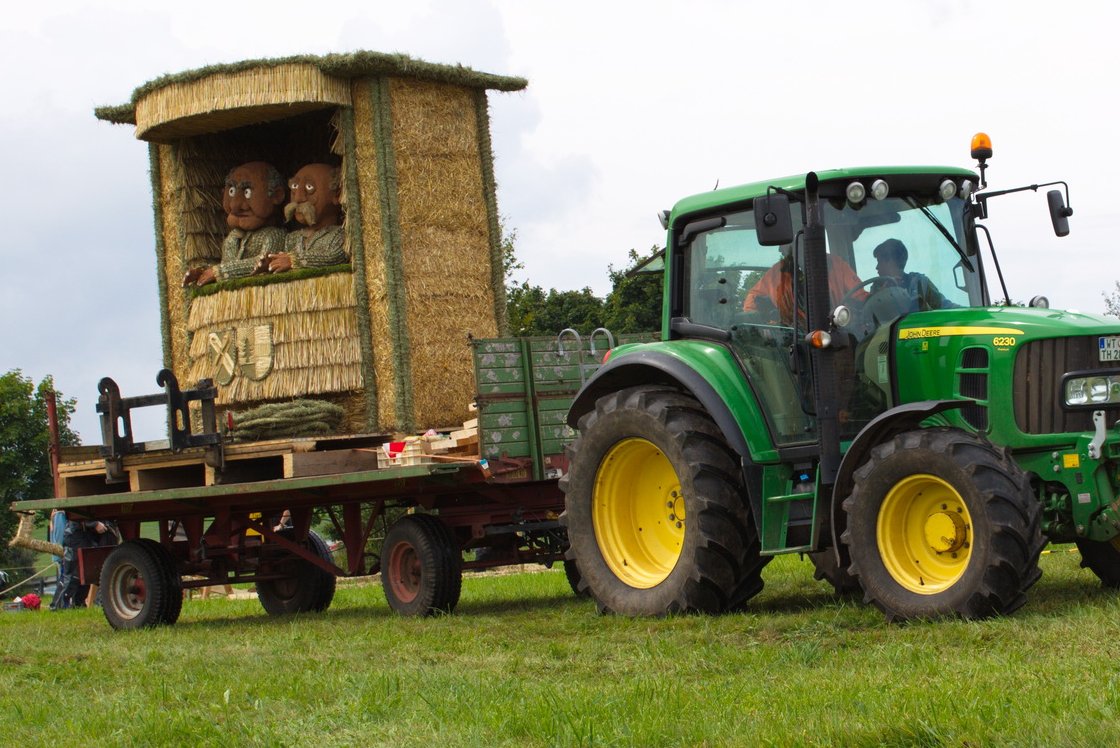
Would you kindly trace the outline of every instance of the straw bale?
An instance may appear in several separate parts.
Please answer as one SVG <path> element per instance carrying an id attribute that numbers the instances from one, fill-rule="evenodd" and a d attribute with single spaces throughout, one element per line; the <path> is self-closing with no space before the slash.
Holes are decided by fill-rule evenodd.
<path id="1" fill-rule="evenodd" d="M 231 128 L 284 116 L 318 106 L 349 106 L 349 81 L 327 75 L 315 66 L 299 63 L 271 66 L 260 66 L 232 72 L 215 72 L 199 79 L 173 82 L 152 91 L 137 100 L 135 105 L 136 137 L 143 139 L 165 140 Z"/>
<path id="2" fill-rule="evenodd" d="M 491 246 L 478 135 L 476 101 L 469 90 L 424 82 L 394 79 L 391 83 L 394 156 L 396 160 L 401 248 L 412 376 L 412 398 L 418 424 L 443 423 L 463 418 L 474 387 L 467 336 L 489 337 L 497 334 Z"/>
<path id="3" fill-rule="evenodd" d="M 163 237 L 164 223 L 164 213 L 160 199 L 162 178 L 159 160 L 159 147 L 150 143 L 148 147 L 149 163 L 149 173 L 154 217 L 157 284 L 160 307 L 161 358 L 163 367 L 170 368 L 172 359 L 171 324 L 167 302 L 169 288 L 168 283 L 166 261 L 166 249 Z"/>
<path id="4" fill-rule="evenodd" d="M 398 419 L 395 388 L 386 385 L 392 382 L 394 375 L 386 268 L 384 261 L 383 177 L 378 167 L 378 139 L 386 140 L 389 133 L 377 134 L 383 129 L 375 105 L 376 81 L 355 81 L 353 100 L 353 127 L 356 157 L 354 161 L 357 181 L 362 198 L 360 207 L 362 232 L 364 240 L 364 277 L 369 311 L 371 362 L 375 380 L 379 385 L 376 389 L 376 409 L 379 427 L 392 430 Z"/>
<path id="5" fill-rule="evenodd" d="M 178 176 L 178 162 L 171 146 L 158 146 L 158 161 L 161 181 L 158 199 L 162 209 L 162 241 L 164 249 L 164 260 L 163 265 L 166 296 L 161 300 L 165 307 L 168 320 L 168 343 L 172 360 L 163 362 L 169 364 L 174 372 L 180 374 L 186 371 L 188 364 L 186 326 L 186 300 L 181 284 L 185 268 L 183 261 L 183 240 L 181 221 L 180 193 L 175 187 Z"/>

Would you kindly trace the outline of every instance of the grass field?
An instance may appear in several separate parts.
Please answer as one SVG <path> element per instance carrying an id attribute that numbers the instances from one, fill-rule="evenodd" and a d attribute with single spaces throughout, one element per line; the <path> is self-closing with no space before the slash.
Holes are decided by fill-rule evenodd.
<path id="1" fill-rule="evenodd" d="M 341 587 L 329 612 L 281 619 L 266 618 L 255 600 L 190 600 L 173 628 L 114 633 L 99 610 L 0 614 L 0 711 L 7 736 L 22 745 L 444 745 L 579 746 L 872 745 L 876 746 L 1117 745 L 1120 740 L 1120 669 L 1109 654 L 1120 627 L 1120 595 L 1103 590 L 1075 554 L 1062 547 L 1043 557 L 1044 576 L 1021 611 L 999 620 L 888 625 L 876 610 L 836 598 L 811 577 L 811 565 L 794 557 L 780 557 L 765 569 L 767 587 L 744 614 L 652 620 L 597 616 L 592 602 L 573 598 L 561 571 L 468 579 L 456 615 L 424 620 L 398 618 L 386 607 L 380 588 L 367 584 Z"/>

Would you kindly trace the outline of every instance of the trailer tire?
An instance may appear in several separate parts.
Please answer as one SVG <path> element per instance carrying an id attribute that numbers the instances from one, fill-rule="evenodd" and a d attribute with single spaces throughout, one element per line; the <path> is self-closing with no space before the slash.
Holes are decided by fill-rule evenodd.
<path id="1" fill-rule="evenodd" d="M 452 612 L 459 601 L 462 581 L 462 563 L 461 552 L 450 531 L 438 517 L 426 514 L 411 514 L 400 518 L 387 533 L 383 546 L 381 575 L 384 592 L 389 605 L 397 614 L 409 616 L 426 616 Z"/>
<path id="2" fill-rule="evenodd" d="M 838 596 L 845 597 L 855 595 L 862 591 L 858 580 L 850 574 L 848 567 L 841 567 L 836 558 L 836 551 L 832 548 L 807 554 L 814 567 L 814 580 L 827 582 Z"/>
<path id="3" fill-rule="evenodd" d="M 1100 580 L 1104 587 L 1113 589 L 1120 588 L 1120 535 L 1109 541 L 1095 541 L 1084 539 L 1077 540 L 1076 545 L 1082 556 L 1081 567 L 1090 569 Z"/>
<path id="4" fill-rule="evenodd" d="M 880 608 L 890 620 L 925 619 L 949 616 L 974 619 L 1012 613 L 1026 601 L 1025 591 L 1042 576 L 1037 562 L 1045 542 L 1040 531 L 1041 506 L 1033 494 L 1028 477 L 1006 455 L 981 437 L 955 429 L 931 428 L 905 432 L 872 449 L 869 460 L 855 472 L 854 488 L 842 505 L 847 515 L 847 528 L 841 538 L 851 557 L 850 571 L 865 591 L 865 600 Z"/>
<path id="5" fill-rule="evenodd" d="M 167 597 L 171 592 L 164 566 L 153 550 L 137 540 L 129 540 L 117 547 L 106 559 L 101 575 L 102 605 L 105 618 L 114 629 L 123 630 L 152 627 L 166 623 Z"/>
<path id="6" fill-rule="evenodd" d="M 302 558 L 294 556 L 285 563 L 288 573 L 285 578 L 259 581 L 255 585 L 258 598 L 268 615 L 275 616 L 304 612 L 321 612 L 327 608 L 333 598 L 336 580 L 334 576 Z M 325 544 L 315 532 L 309 531 L 305 545 L 322 558 L 329 559 Z"/>
<path id="7" fill-rule="evenodd" d="M 642 385 L 605 395 L 579 420 L 579 437 L 568 449 L 571 470 L 559 484 L 566 495 L 566 508 L 561 520 L 566 524 L 570 546 L 568 557 L 579 564 L 581 590 L 588 590 L 602 613 L 657 616 L 688 612 L 717 613 L 739 607 L 762 589 L 761 571 L 765 563 L 751 515 L 739 461 L 710 415 L 698 401 L 676 389 Z"/>
<path id="8" fill-rule="evenodd" d="M 181 614 L 183 599 L 183 592 L 181 584 L 181 577 L 177 570 L 174 560 L 169 550 L 160 543 L 151 539 L 141 538 L 136 540 L 154 554 L 164 571 L 168 592 L 165 598 L 165 606 L 161 616 L 162 623 L 169 625 L 176 623 Z"/>

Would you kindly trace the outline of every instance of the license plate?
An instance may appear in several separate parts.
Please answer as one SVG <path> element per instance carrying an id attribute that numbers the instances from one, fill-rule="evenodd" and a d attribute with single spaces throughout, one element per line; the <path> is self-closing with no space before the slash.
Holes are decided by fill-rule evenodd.
<path id="1" fill-rule="evenodd" d="M 1101 336 L 1099 339 L 1099 361 L 1120 361 L 1120 336 Z"/>

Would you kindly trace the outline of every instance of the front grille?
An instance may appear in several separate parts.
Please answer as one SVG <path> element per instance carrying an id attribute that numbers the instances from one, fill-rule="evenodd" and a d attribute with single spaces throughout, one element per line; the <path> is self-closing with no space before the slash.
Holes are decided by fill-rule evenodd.
<path id="1" fill-rule="evenodd" d="M 1022 346 L 1017 353 L 1013 386 L 1013 398 L 1016 423 L 1022 432 L 1032 434 L 1040 434 L 1089 431 L 1093 429 L 1091 411 L 1067 411 L 1062 409 L 1060 398 L 1061 377 L 1065 372 L 1116 368 L 1116 362 L 1099 362 L 1098 335 L 1033 341 Z"/>
<path id="2" fill-rule="evenodd" d="M 960 373 L 959 389 L 960 393 L 963 397 L 987 402 L 988 396 L 988 373 Z M 988 426 L 988 411 L 985 405 L 978 403 L 973 403 L 961 407 L 962 416 L 967 422 L 979 431 L 985 431 Z"/>

